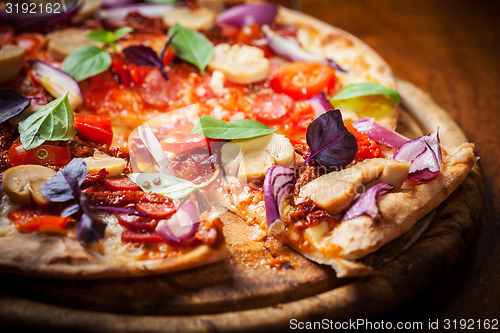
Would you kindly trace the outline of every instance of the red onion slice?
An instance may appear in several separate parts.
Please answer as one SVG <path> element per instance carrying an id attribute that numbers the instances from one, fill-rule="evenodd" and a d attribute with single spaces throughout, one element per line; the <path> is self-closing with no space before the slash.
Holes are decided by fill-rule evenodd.
<path id="1" fill-rule="evenodd" d="M 136 0 L 104 0 L 103 3 L 103 8 L 121 7 L 124 6 L 132 4 L 138 1 Z"/>
<path id="2" fill-rule="evenodd" d="M 439 174 L 442 164 L 442 156 L 439 139 L 438 130 L 428 135 L 409 141 L 400 147 L 394 156 L 394 160 L 403 160 L 411 162 L 408 179 L 416 181 L 427 181 L 435 178 Z"/>
<path id="3" fill-rule="evenodd" d="M 326 97 L 325 93 L 321 92 L 307 100 L 307 101 L 313 108 L 315 112 L 315 118 L 319 117 L 320 115 L 329 111 L 333 109 L 332 105 L 330 103 Z"/>
<path id="4" fill-rule="evenodd" d="M 256 24 L 260 26 L 273 23 L 278 11 L 276 5 L 269 3 L 261 3 L 257 4 L 247 4 L 235 6 L 219 14 L 216 18 L 216 23 L 223 23 L 239 27 L 240 28 L 252 24 Z"/>
<path id="5" fill-rule="evenodd" d="M 69 74 L 59 69 L 45 63 L 39 60 L 29 60 L 28 62 L 40 78 L 41 85 L 54 97 L 59 98 L 64 95 L 67 90 L 68 92 L 68 99 L 71 106 L 74 109 L 80 106 L 83 102 L 83 94 L 77 81 Z"/>
<path id="6" fill-rule="evenodd" d="M 164 239 L 176 243 L 182 243 L 192 238 L 196 233 L 200 220 L 198 208 L 194 201 L 188 199 L 179 209 L 179 210 L 163 223 L 159 223 L 155 233 Z"/>
<path id="7" fill-rule="evenodd" d="M 375 218 L 378 212 L 378 201 L 381 196 L 394 189 L 394 186 L 387 183 L 379 183 L 370 188 L 359 197 L 347 211 L 344 216 L 342 220 L 343 221 L 366 215 L 372 218 Z"/>
<path id="8" fill-rule="evenodd" d="M 395 148 L 399 148 L 410 140 L 404 136 L 382 125 L 376 121 L 372 118 L 362 118 L 352 123 L 355 129 L 366 134 L 370 138 L 379 143 L 387 146 Z"/>
<path id="9" fill-rule="evenodd" d="M 264 195 L 268 230 L 272 233 L 278 233 L 282 231 L 284 227 L 281 220 L 281 215 L 285 199 L 289 193 L 293 191 L 293 186 L 292 182 L 294 178 L 295 173 L 294 169 L 283 166 L 273 166 L 267 170 L 264 182 Z"/>
<path id="10" fill-rule="evenodd" d="M 343 72 L 347 72 L 337 64 L 334 60 L 322 57 L 322 55 L 310 53 L 303 50 L 299 42 L 295 39 L 282 36 L 272 31 L 268 26 L 264 26 L 262 29 L 263 34 L 268 41 L 268 44 L 272 51 L 278 55 L 295 62 L 318 62 L 329 66 L 334 69 Z"/>
<path id="11" fill-rule="evenodd" d="M 126 6 L 103 9 L 97 12 L 97 17 L 102 20 L 108 21 L 122 20 L 126 18 L 129 14 L 133 12 L 137 12 L 143 16 L 151 18 L 158 17 L 162 17 L 166 13 L 170 11 L 174 7 L 169 4 L 148 4 L 142 3 L 140 4 L 134 4 Z"/>

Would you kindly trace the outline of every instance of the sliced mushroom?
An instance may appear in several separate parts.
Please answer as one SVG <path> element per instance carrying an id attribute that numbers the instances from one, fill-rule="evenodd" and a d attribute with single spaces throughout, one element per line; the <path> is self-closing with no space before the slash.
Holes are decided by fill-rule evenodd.
<path id="1" fill-rule="evenodd" d="M 308 197 L 312 200 L 320 207 L 332 214 L 337 214 L 349 207 L 357 193 L 378 183 L 389 183 L 399 189 L 407 177 L 411 163 L 409 162 L 377 158 L 363 161 L 343 170 L 324 175 L 312 181 L 301 188 L 299 196 L 304 197 Z"/>
<path id="2" fill-rule="evenodd" d="M 88 157 L 83 159 L 83 160 L 87 166 L 89 173 L 94 173 L 98 172 L 103 169 L 107 170 L 109 174 L 108 177 L 118 176 L 122 173 L 125 167 L 126 163 L 125 159 L 118 158 L 103 154 L 96 154 L 92 157 Z"/>
<path id="3" fill-rule="evenodd" d="M 40 188 L 45 182 L 53 177 L 56 173 L 55 171 L 49 168 L 37 165 L 22 165 L 7 169 L 3 176 L 3 185 L 6 193 L 13 202 L 24 205 L 29 205 L 34 203 L 39 206 L 47 206 L 51 202 L 44 197 L 40 189 Z"/>
<path id="4" fill-rule="evenodd" d="M 25 49 L 21 47 L 14 45 L 4 45 L 0 47 L 0 83 L 7 81 L 13 78 L 18 74 L 22 67 L 25 57 Z"/>
<path id="5" fill-rule="evenodd" d="M 77 49 L 82 46 L 91 45 L 99 46 L 100 44 L 94 42 L 87 38 L 89 31 L 73 28 L 69 28 L 60 30 L 47 35 L 48 40 L 48 51 L 51 56 L 57 61 L 63 61 L 66 57 Z"/>
<path id="6" fill-rule="evenodd" d="M 285 136 L 273 133 L 273 134 L 242 140 L 233 140 L 232 142 L 225 144 L 222 148 L 221 158 L 227 173 L 233 176 L 235 168 L 238 168 L 238 178 L 242 181 L 264 179 L 267 169 L 275 165 L 281 165 L 288 166 L 293 164 L 295 156 L 294 149 L 290 142 Z"/>
<path id="7" fill-rule="evenodd" d="M 167 27 L 171 27 L 177 23 L 186 28 L 194 30 L 208 30 L 213 27 L 216 14 L 216 12 L 211 9 L 203 7 L 193 10 L 186 7 L 178 7 L 174 8 L 163 16 L 163 21 Z"/>
<path id="8" fill-rule="evenodd" d="M 218 70 L 222 72 L 227 79 L 235 83 L 243 84 L 247 84 L 261 81 L 268 77 L 270 69 L 269 60 L 265 58 L 264 51 L 256 47 L 245 45 L 230 45 L 226 43 L 221 43 L 214 47 L 214 55 L 207 67 L 212 71 Z"/>

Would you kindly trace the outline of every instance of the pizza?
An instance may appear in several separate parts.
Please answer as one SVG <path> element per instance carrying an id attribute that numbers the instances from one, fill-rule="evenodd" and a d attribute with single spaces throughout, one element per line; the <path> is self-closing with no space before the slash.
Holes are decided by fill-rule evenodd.
<path id="1" fill-rule="evenodd" d="M 449 148 L 440 145 L 438 129 L 419 138 L 408 138 L 396 132 L 400 98 L 389 66 L 370 48 L 354 36 L 301 13 L 267 3 L 236 5 L 220 13 L 190 1 L 176 5 L 140 4 L 101 8 L 102 2 L 88 0 L 50 23 L 19 27 L 12 13 L 12 26 L 2 28 L 0 55 L 0 170 L 2 177 L 0 212 L 0 270 L 7 273 L 52 278 L 75 279 L 136 276 L 174 272 L 224 260 L 232 255 L 223 237 L 225 224 L 222 212 L 230 211 L 255 230 L 247 242 L 257 241 L 267 237 L 280 241 L 315 263 L 332 266 L 338 277 L 368 275 L 375 270 L 359 261 L 409 230 L 417 221 L 440 204 L 463 181 L 475 163 L 473 143 Z"/>

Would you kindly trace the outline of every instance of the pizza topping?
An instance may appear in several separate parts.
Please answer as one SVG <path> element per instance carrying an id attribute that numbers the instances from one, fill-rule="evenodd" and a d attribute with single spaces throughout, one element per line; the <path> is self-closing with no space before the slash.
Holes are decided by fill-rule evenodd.
<path id="1" fill-rule="evenodd" d="M 20 139 L 24 149 L 29 150 L 38 147 L 46 141 L 55 141 L 68 140 L 74 137 L 76 132 L 74 125 L 74 114 L 69 104 L 68 97 L 68 91 L 63 96 L 53 101 L 37 110 L 19 122 Z"/>
<path id="2" fill-rule="evenodd" d="M 214 54 L 214 48 L 212 43 L 202 34 L 196 31 L 183 27 L 176 23 L 168 32 L 169 37 L 172 39 L 172 47 L 177 57 L 195 66 L 202 72 L 204 72 L 205 68 L 212 58 Z"/>
<path id="3" fill-rule="evenodd" d="M 267 26 L 263 26 L 262 30 L 268 42 L 268 44 L 272 51 L 278 55 L 295 62 L 310 62 L 321 63 L 341 72 L 346 72 L 343 68 L 338 65 L 333 59 L 325 58 L 321 55 L 304 51 L 297 39 L 282 36 L 274 32 Z"/>
<path id="4" fill-rule="evenodd" d="M 45 198 L 39 187 L 56 174 L 56 172 L 49 168 L 37 165 L 22 165 L 7 169 L 3 176 L 3 188 L 13 202 L 23 205 L 29 205 L 34 203 L 39 206 L 46 206 L 50 204 L 49 200 Z"/>
<path id="5" fill-rule="evenodd" d="M 376 83 L 370 82 L 359 83 L 351 84 L 345 87 L 336 94 L 331 100 L 343 100 L 366 96 L 377 95 L 384 95 L 392 99 L 397 103 L 401 102 L 399 93 L 395 90 L 381 85 Z"/>
<path id="6" fill-rule="evenodd" d="M 323 114 L 314 120 L 309 126 L 306 133 L 306 139 L 308 144 L 311 149 L 311 154 L 306 160 L 306 162 L 313 160 L 329 170 L 334 170 L 347 165 L 352 162 L 356 154 L 357 148 L 356 140 L 353 134 L 349 132 L 342 121 L 342 116 L 339 110 L 332 110 Z"/>
<path id="7" fill-rule="evenodd" d="M 241 28 L 247 25 L 254 24 L 261 25 L 271 24 L 274 20 L 278 12 L 276 5 L 269 3 L 260 3 L 258 4 L 247 4 L 235 6 L 217 15 L 216 22 L 236 26 Z"/>
<path id="8" fill-rule="evenodd" d="M 367 188 L 379 183 L 388 183 L 398 189 L 403 183 L 407 177 L 410 167 L 410 163 L 403 161 L 397 161 L 378 158 L 374 158 L 360 162 L 340 171 L 336 172 L 335 171 L 317 178 L 300 189 L 299 197 L 307 197 L 311 199 L 320 207 L 332 214 L 337 214 L 343 211 L 349 207 L 357 194 L 361 193 Z"/>
<path id="9" fill-rule="evenodd" d="M 25 49 L 16 45 L 3 45 L 0 49 L 0 83 L 13 79 L 17 75 L 21 69 L 23 65 L 25 57 Z"/>
<path id="10" fill-rule="evenodd" d="M 280 123 L 289 116 L 293 109 L 293 99 L 288 96 L 284 94 L 267 93 L 257 95 L 254 101 L 252 109 L 253 116 L 259 121 L 266 124 L 271 125 L 275 125 Z"/>
<path id="11" fill-rule="evenodd" d="M 175 26 L 175 24 L 179 24 L 186 28 L 194 30 L 207 30 L 213 27 L 216 14 L 216 12 L 208 8 L 202 7 L 192 10 L 186 7 L 174 7 L 171 11 L 167 12 L 163 17 L 163 21 L 167 27 Z"/>
<path id="12" fill-rule="evenodd" d="M 358 217 L 363 215 L 367 215 L 371 217 L 371 218 L 375 218 L 378 212 L 378 201 L 381 196 L 394 189 L 394 186 L 386 183 L 382 183 L 375 185 L 362 194 L 353 204 L 347 211 L 344 216 L 342 220 L 344 221 Z"/>
<path id="13" fill-rule="evenodd" d="M 353 162 L 356 163 L 367 159 L 378 158 L 382 156 L 380 148 L 377 142 L 371 139 L 369 136 L 362 132 L 360 132 L 354 128 L 352 124 L 346 121 L 345 125 L 350 133 L 351 133 L 355 136 L 358 147 L 357 149 L 356 156 Z"/>
<path id="14" fill-rule="evenodd" d="M 66 72 L 66 70 L 61 70 L 45 63 L 39 60 L 29 60 L 28 62 L 39 77 L 40 83 L 46 90 L 51 95 L 55 98 L 61 98 L 66 95 L 71 108 L 75 109 L 81 106 L 83 102 L 83 94 L 78 84 L 73 77 Z M 84 67 L 80 62 L 78 65 Z"/>
<path id="15" fill-rule="evenodd" d="M 438 130 L 428 135 L 417 138 L 408 142 L 399 148 L 394 157 L 395 160 L 412 162 L 409 172 L 408 179 L 416 181 L 427 181 L 435 178 L 440 172 L 442 164 L 442 156 L 438 132 Z"/>
<path id="16" fill-rule="evenodd" d="M 129 14 L 137 13 L 145 17 L 150 18 L 154 18 L 161 17 L 173 8 L 170 4 L 152 4 L 142 3 L 140 4 L 134 4 L 99 10 L 96 16 L 102 20 L 109 22 L 114 21 L 120 21 L 126 19 Z"/>
<path id="17" fill-rule="evenodd" d="M 110 54 L 103 49 L 95 46 L 84 46 L 79 48 L 65 58 L 61 68 L 63 71 L 69 74 L 78 81 L 81 81 L 106 71 L 110 67 L 112 60 Z"/>
<path id="18" fill-rule="evenodd" d="M 149 231 L 154 232 L 158 224 L 158 220 L 150 217 L 145 217 L 123 213 L 117 214 L 118 223 L 128 229 L 136 231 Z"/>
<path id="19" fill-rule="evenodd" d="M 118 176 L 122 173 L 124 169 L 126 164 L 126 160 L 119 158 L 114 157 L 104 154 L 100 153 L 96 153 L 93 157 L 88 157 L 83 159 L 88 169 L 88 173 L 94 173 L 98 172 L 103 169 L 105 169 L 110 177 Z"/>
<path id="20" fill-rule="evenodd" d="M 71 154 L 70 150 L 66 145 L 66 147 L 49 144 L 43 144 L 33 149 L 25 150 L 18 138 L 9 149 L 7 154 L 9 161 L 12 166 L 17 166 L 29 164 L 48 166 L 63 166 L 71 161 Z"/>
<path id="21" fill-rule="evenodd" d="M 264 182 L 264 197 L 266 210 L 267 226 L 270 233 L 273 234 L 280 233 L 285 228 L 281 217 L 285 210 L 289 209 L 287 199 L 292 192 L 294 187 L 293 182 L 295 175 L 294 169 L 283 166 L 273 166 L 267 170 Z"/>
<path id="22" fill-rule="evenodd" d="M 409 139 L 398 133 L 384 126 L 376 121 L 372 118 L 362 118 L 352 123 L 352 125 L 355 129 L 368 135 L 372 139 L 377 142 L 384 145 L 395 148 L 400 148 L 404 144 L 409 141 Z"/>
<path id="23" fill-rule="evenodd" d="M 209 69 L 213 71 L 217 70 L 222 72 L 229 81 L 240 84 L 247 84 L 262 81 L 268 77 L 270 70 L 269 60 L 266 58 L 263 50 L 257 47 L 246 45 L 230 45 L 226 43 L 222 43 L 215 46 L 213 57 L 208 64 Z"/>
<path id="24" fill-rule="evenodd" d="M 121 38 L 133 31 L 133 28 L 125 26 L 118 29 L 113 32 L 99 29 L 91 31 L 86 37 L 91 40 L 95 42 L 102 43 L 106 44 L 110 46 L 115 53 L 116 51 L 116 42 Z"/>
<path id="25" fill-rule="evenodd" d="M 275 165 L 289 166 L 294 163 L 295 152 L 290 142 L 285 136 L 273 133 L 273 134 L 245 140 L 236 140 L 224 145 L 221 151 L 222 155 L 221 159 L 227 168 L 226 172 L 232 174 L 231 170 L 238 168 L 238 177 L 240 181 L 263 180 L 268 169 Z M 235 149 L 237 145 L 240 149 Z M 231 165 L 234 161 L 235 165 Z"/>
<path id="26" fill-rule="evenodd" d="M 77 202 L 64 209 L 60 216 L 70 216 L 78 212 L 82 212 L 82 214 L 76 230 L 77 238 L 84 246 L 95 242 L 104 237 L 105 224 L 94 217 L 91 210 L 90 204 L 85 194 L 81 193 L 80 187 L 85 179 L 87 172 L 87 168 L 82 159 L 73 159 L 65 168 L 59 171 L 50 179 L 41 186 L 41 191 L 46 198 L 53 202 L 65 202 L 73 200 Z"/>
<path id="27" fill-rule="evenodd" d="M 168 40 L 161 52 L 159 56 L 151 47 L 142 45 L 136 45 L 130 46 L 126 48 L 122 51 L 126 59 L 134 64 L 138 66 L 157 67 L 162 75 L 164 79 L 168 81 L 168 76 L 165 70 L 164 63 L 165 54 L 176 34 L 173 34 Z"/>
<path id="28" fill-rule="evenodd" d="M 319 63 L 299 62 L 294 62 L 279 68 L 271 79 L 270 83 L 273 90 L 279 93 L 284 93 L 296 100 L 308 99 L 324 91 L 328 92 L 332 90 L 336 87 L 338 81 L 334 70 L 327 66 Z"/>
<path id="29" fill-rule="evenodd" d="M 137 211 L 147 214 L 149 217 L 157 219 L 167 218 L 176 212 L 176 208 L 171 202 L 165 203 L 143 202 L 137 202 L 136 207 Z"/>
<path id="30" fill-rule="evenodd" d="M 333 107 L 328 100 L 324 92 L 315 95 L 306 101 L 313 107 L 315 114 L 315 118 L 319 117 L 322 114 L 333 109 Z"/>
<path id="31" fill-rule="evenodd" d="M 79 48 L 83 46 L 88 46 L 92 45 L 97 47 L 99 44 L 95 43 L 101 41 L 94 41 L 87 38 L 88 31 L 83 30 L 78 28 L 68 28 L 66 29 L 60 30 L 47 35 L 48 43 L 47 48 L 48 52 L 53 59 L 57 61 L 62 61 L 69 55 Z"/>
<path id="32" fill-rule="evenodd" d="M 29 106 L 31 102 L 31 98 L 27 98 L 23 96 L 15 91 L 10 89 L 2 89 L 0 92 L 0 123 L 1 123 L 18 115 L 25 109 Z"/>
<path id="33" fill-rule="evenodd" d="M 364 83 L 356 83 L 345 87 L 329 100 L 334 107 L 341 110 L 344 118 L 352 121 L 356 121 L 360 118 L 367 117 L 374 118 L 379 122 L 392 129 L 396 128 L 397 110 L 397 106 L 400 100 L 399 92 L 375 83 L 366 82 Z"/>
<path id="34" fill-rule="evenodd" d="M 74 124 L 78 131 L 79 138 L 109 145 L 111 145 L 113 137 L 113 134 L 111 122 L 111 118 L 104 116 L 81 114 L 75 114 L 75 119 Z"/>
<path id="35" fill-rule="evenodd" d="M 227 122 L 207 116 L 202 116 L 192 129 L 191 134 L 197 134 L 206 136 L 207 138 L 216 139 L 228 140 L 247 139 L 270 134 L 276 132 L 276 129 L 272 129 L 261 123 L 256 121 L 247 119 L 235 120 Z"/>
<path id="36" fill-rule="evenodd" d="M 65 234 L 66 230 L 63 229 L 65 225 L 73 220 L 69 217 L 62 217 L 58 216 L 59 212 L 53 209 L 42 208 L 26 207 L 27 206 L 19 208 L 15 211 L 8 214 L 8 218 L 13 221 L 17 228 L 21 232 L 31 232 L 35 231 L 44 232 L 51 232 Z"/>
<path id="37" fill-rule="evenodd" d="M 219 166 L 215 164 L 215 171 L 211 177 L 207 181 L 197 185 L 190 181 L 163 173 L 132 173 L 127 175 L 132 181 L 140 187 L 143 191 L 157 193 L 164 195 L 172 199 L 180 199 L 186 197 L 194 191 L 209 185 L 216 179 L 219 173 Z M 157 181 L 159 177 L 160 182 Z"/>
<path id="38" fill-rule="evenodd" d="M 187 200 L 179 209 L 176 213 L 171 216 L 168 220 L 160 220 L 156 229 L 156 233 L 165 240 L 176 243 L 182 243 L 192 238 L 196 233 L 200 222 L 200 218 L 197 205 L 191 200 Z"/>

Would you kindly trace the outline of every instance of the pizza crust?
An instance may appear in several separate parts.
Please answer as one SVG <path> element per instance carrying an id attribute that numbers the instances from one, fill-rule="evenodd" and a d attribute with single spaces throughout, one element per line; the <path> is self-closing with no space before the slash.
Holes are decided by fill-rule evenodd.
<path id="1" fill-rule="evenodd" d="M 204 245 L 177 254 L 173 254 L 164 259 L 144 260 L 137 261 L 132 259 L 128 262 L 113 262 L 95 251 L 83 248 L 81 244 L 75 239 L 59 235 L 35 233 L 25 234 L 14 231 L 0 239 L 0 272 L 45 278 L 70 279 L 86 279 L 120 277 L 142 276 L 180 271 L 222 260 L 228 257 L 228 252 L 225 245 L 220 245 L 216 248 Z M 24 244 L 21 250 L 19 244 Z"/>

